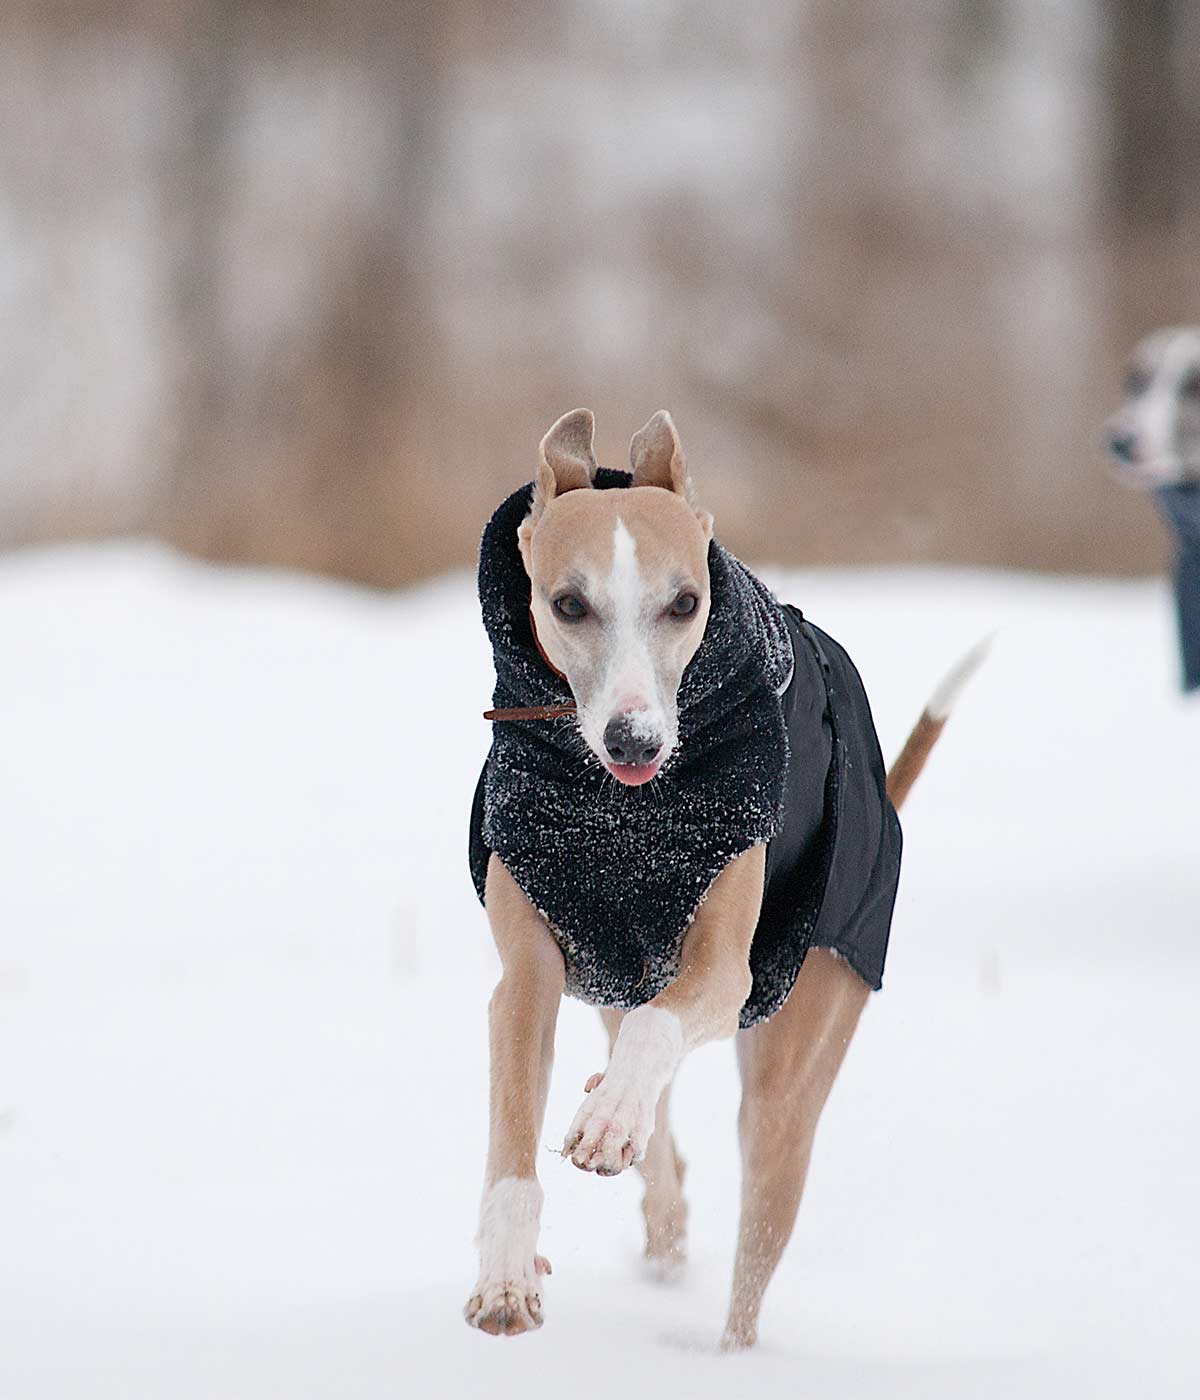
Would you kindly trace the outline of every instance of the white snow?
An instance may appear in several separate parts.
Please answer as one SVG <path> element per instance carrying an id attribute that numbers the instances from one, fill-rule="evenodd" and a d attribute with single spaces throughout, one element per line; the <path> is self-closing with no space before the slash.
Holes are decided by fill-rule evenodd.
<path id="1" fill-rule="evenodd" d="M 489 665 L 469 580 L 459 575 L 390 599 L 311 579 L 201 568 L 149 547 L 123 544 L 14 555 L 0 562 L 0 1388 L 10 1400 L 490 1396 L 1087 1397 L 1197 1393 L 1200 925 L 1200 706 L 1177 698 L 1165 586 L 941 572 L 768 575 L 849 648 L 863 670 L 887 751 L 893 754 L 940 676 L 985 631 L 1002 632 L 962 700 L 906 811 L 907 856 L 885 991 L 873 1001 L 826 1113 L 799 1229 L 767 1300 L 759 1352 L 735 1358 L 710 1353 L 723 1319 L 736 1215 L 735 1075 L 729 1045 L 709 1047 L 686 1061 L 674 1102 L 692 1209 L 693 1264 L 684 1284 L 666 1290 L 640 1278 L 638 1181 L 585 1176 L 545 1151 L 546 1328 L 511 1342 L 469 1332 L 459 1313 L 477 1273 L 473 1249 L 486 1124 L 485 1009 L 496 961 L 464 868 L 468 800 L 488 738 Z M 595 1013 L 567 1003 L 544 1142 L 557 1146 L 605 1045 Z"/>

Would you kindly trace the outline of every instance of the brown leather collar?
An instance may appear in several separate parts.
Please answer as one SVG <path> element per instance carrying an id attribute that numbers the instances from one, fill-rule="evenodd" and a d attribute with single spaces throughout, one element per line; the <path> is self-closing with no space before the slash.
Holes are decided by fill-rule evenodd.
<path id="1" fill-rule="evenodd" d="M 576 714 L 576 705 L 573 703 L 545 706 L 519 707 L 488 710 L 483 713 L 483 719 L 490 721 L 519 721 L 551 719 Z M 531 606 L 529 612 L 529 623 L 535 645 L 543 662 L 554 675 L 565 682 L 567 678 L 550 660 L 541 643 L 537 631 Z"/>

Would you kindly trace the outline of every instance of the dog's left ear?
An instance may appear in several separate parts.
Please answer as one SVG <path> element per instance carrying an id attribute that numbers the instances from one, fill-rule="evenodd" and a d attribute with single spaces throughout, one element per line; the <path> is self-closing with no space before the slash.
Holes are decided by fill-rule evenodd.
<path id="1" fill-rule="evenodd" d="M 694 490 L 677 431 L 670 415 L 666 410 L 659 410 L 631 440 L 630 459 L 634 486 L 656 486 L 679 494 L 695 509 Z M 712 515 L 697 510 L 696 514 L 707 537 L 711 538 Z"/>

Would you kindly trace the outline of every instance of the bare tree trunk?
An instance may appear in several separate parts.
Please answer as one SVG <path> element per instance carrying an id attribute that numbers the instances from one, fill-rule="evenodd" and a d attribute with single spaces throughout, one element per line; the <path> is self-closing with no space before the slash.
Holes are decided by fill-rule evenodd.
<path id="1" fill-rule="evenodd" d="M 1178 15 L 1175 0 L 1107 0 L 1109 38 L 1106 77 L 1111 99 L 1111 146 L 1112 178 L 1118 216 L 1131 225 L 1170 224 L 1179 213 L 1183 109 L 1175 86 L 1173 58 Z"/>
<path id="2" fill-rule="evenodd" d="M 183 119 L 163 188 L 169 315 L 175 331 L 177 380 L 165 453 L 170 464 L 151 514 L 177 544 L 210 558 L 268 560 L 395 584 L 434 564 L 423 527 L 403 501 L 407 465 L 418 461 L 417 434 L 437 346 L 423 258 L 430 231 L 428 207 L 436 173 L 441 83 L 455 6 L 359 0 L 323 16 L 306 16 L 292 8 L 246 8 L 233 0 L 207 0 L 199 24 L 178 37 L 174 60 Z M 382 152 L 383 167 L 369 171 L 370 198 L 342 211 L 342 223 L 304 251 L 318 267 L 298 318 L 249 369 L 230 337 L 226 267 L 233 224 L 244 227 L 232 146 L 251 94 L 250 76 L 314 62 L 344 68 L 370 90 L 369 129 L 360 133 L 364 148 Z"/>

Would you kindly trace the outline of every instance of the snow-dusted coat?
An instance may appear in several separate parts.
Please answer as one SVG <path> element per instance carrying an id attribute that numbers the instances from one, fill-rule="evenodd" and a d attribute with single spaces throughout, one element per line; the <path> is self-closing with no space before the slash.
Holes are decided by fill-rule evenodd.
<path id="1" fill-rule="evenodd" d="M 743 1027 L 769 1016 L 784 1002 L 810 945 L 834 948 L 875 989 L 881 981 L 900 863 L 901 829 L 886 792 L 882 759 L 862 683 L 843 648 L 773 596 L 738 560 L 713 541 L 709 551 L 711 611 L 702 643 L 684 673 L 679 692 L 679 747 L 654 781 L 637 788 L 618 787 L 584 747 L 573 718 L 498 722 L 472 807 L 470 869 L 482 901 L 489 853 L 496 852 L 550 927 L 565 957 L 568 993 L 595 1004 L 629 1009 L 655 996 L 677 975 L 683 936 L 714 878 L 732 858 L 760 842 L 768 842 L 764 899 L 751 951 L 752 990 L 740 1016 Z M 530 587 L 517 545 L 517 528 L 529 509 L 532 487 L 524 486 L 499 507 L 482 536 L 479 576 L 480 603 L 496 661 L 496 708 L 570 703 L 570 689 L 540 658 L 529 620 Z M 628 487 L 628 474 L 601 470 L 597 489 Z"/>

